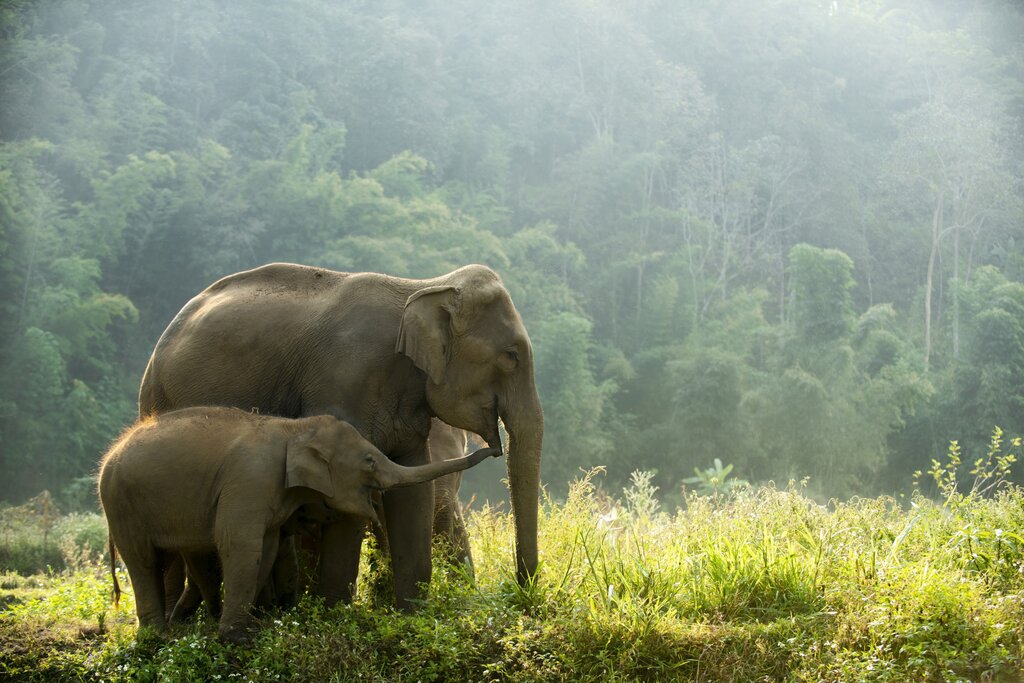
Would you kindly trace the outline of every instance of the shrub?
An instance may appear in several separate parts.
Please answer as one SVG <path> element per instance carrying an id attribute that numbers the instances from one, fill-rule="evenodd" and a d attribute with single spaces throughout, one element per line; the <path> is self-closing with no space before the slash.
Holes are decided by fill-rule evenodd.
<path id="1" fill-rule="evenodd" d="M 130 589 L 117 610 L 109 604 L 110 582 L 93 543 L 103 538 L 101 521 L 84 514 L 55 522 L 53 533 L 72 539 L 81 559 L 64 574 L 32 579 L 7 574 L 0 585 L 9 608 L 0 615 L 0 671 L 15 679 L 136 680 L 486 680 L 519 681 L 576 680 L 1017 680 L 1024 669 L 1024 568 L 1018 533 L 1024 525 L 1024 490 L 1010 485 L 932 500 L 918 495 L 908 508 L 887 497 L 817 504 L 799 486 L 744 488 L 710 497 L 688 496 L 682 509 L 662 510 L 649 475 L 637 472 L 620 499 L 603 493 L 593 484 L 594 471 L 572 484 L 564 503 L 544 496 L 540 517 L 541 566 L 537 580 L 521 588 L 512 574 L 513 524 L 510 514 L 487 507 L 467 517 L 476 565 L 475 585 L 456 569 L 437 563 L 427 599 L 416 613 L 406 614 L 375 604 L 371 581 L 364 582 L 354 605 L 329 607 L 307 595 L 294 610 L 261 614 L 262 632 L 250 648 L 220 644 L 210 619 L 173 629 L 169 640 L 136 633 Z"/>
<path id="2" fill-rule="evenodd" d="M 62 517 L 47 491 L 22 505 L 0 508 L 0 567 L 24 575 L 48 571 L 58 571 L 68 568 L 75 568 L 100 561 L 107 552 L 107 536 L 105 522 L 101 514 L 93 513 L 76 513 Z"/>

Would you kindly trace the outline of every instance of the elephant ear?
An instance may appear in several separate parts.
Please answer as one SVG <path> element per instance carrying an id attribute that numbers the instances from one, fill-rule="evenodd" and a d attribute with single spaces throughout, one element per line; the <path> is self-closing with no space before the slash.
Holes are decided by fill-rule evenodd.
<path id="1" fill-rule="evenodd" d="M 286 488 L 303 487 L 315 490 L 328 498 L 332 498 L 336 494 L 326 455 L 311 442 L 316 430 L 311 430 L 288 440 L 286 454 L 286 469 L 285 484 Z"/>
<path id="2" fill-rule="evenodd" d="M 406 302 L 399 329 L 396 351 L 409 357 L 417 367 L 424 371 L 433 383 L 438 384 L 442 382 L 449 357 L 452 328 L 452 313 L 459 291 L 453 286 L 444 285 L 424 288 L 411 295 Z"/>

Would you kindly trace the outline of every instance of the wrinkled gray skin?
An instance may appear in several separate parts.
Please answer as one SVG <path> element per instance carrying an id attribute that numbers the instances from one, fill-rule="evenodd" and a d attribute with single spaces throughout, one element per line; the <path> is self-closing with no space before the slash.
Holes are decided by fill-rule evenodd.
<path id="1" fill-rule="evenodd" d="M 232 408 L 202 407 L 176 411 L 140 422 L 115 443 L 102 460 L 99 478 L 99 495 L 107 521 L 112 547 L 119 551 L 132 581 L 140 625 L 162 630 L 166 629 L 163 578 L 164 563 L 179 553 L 215 613 L 219 605 L 219 575 L 210 559 L 215 550 L 223 573 L 224 597 L 218 632 L 225 639 L 238 642 L 249 638 L 250 610 L 259 587 L 267 581 L 277 553 L 282 526 L 302 507 L 324 504 L 327 508 L 362 518 L 377 519 L 371 498 L 374 491 L 418 484 L 475 465 L 490 455 L 501 455 L 500 449 L 482 449 L 464 458 L 406 468 L 392 462 L 348 424 L 328 415 L 295 420 L 256 415 Z"/>
<path id="2" fill-rule="evenodd" d="M 298 535 L 316 536 L 320 525 L 339 518 L 341 514 L 321 503 L 314 505 L 303 505 L 280 528 L 280 537 L 278 551 L 269 580 L 261 584 L 256 603 L 258 607 L 293 607 L 297 598 L 300 586 L 300 571 L 297 560 L 296 543 Z M 166 616 L 169 623 L 183 623 L 195 614 L 202 602 L 206 602 L 207 614 L 219 619 L 221 612 L 219 589 L 221 582 L 221 570 L 216 553 L 211 553 L 205 558 L 194 556 L 190 557 L 188 572 L 189 583 L 185 591 L 181 593 L 181 583 L 185 575 L 184 557 L 170 558 L 164 571 Z M 176 590 L 167 591 L 168 577 L 171 573 L 176 577 L 173 582 Z M 374 523 L 372 527 L 377 528 L 380 523 Z"/>
<path id="3" fill-rule="evenodd" d="M 433 482 L 435 499 L 433 525 L 433 534 L 435 538 L 443 538 L 450 553 L 449 559 L 454 563 L 464 565 L 472 577 L 473 571 L 473 564 L 468 535 L 462 513 L 462 506 L 458 496 L 462 478 L 462 471 L 440 477 Z M 464 431 L 446 424 L 438 420 L 434 420 L 428 441 L 431 462 L 442 462 L 464 456 L 468 443 L 468 434 Z"/>
<path id="4" fill-rule="evenodd" d="M 158 342 L 145 373 L 140 392 L 139 409 L 142 416 L 193 405 L 225 405 L 290 417 L 327 413 L 350 422 L 391 460 L 408 466 L 427 462 L 426 442 L 432 417 L 481 436 L 490 447 L 500 448 L 499 417 L 509 437 L 507 464 L 516 529 L 516 565 L 519 582 L 527 582 L 537 568 L 537 511 L 543 416 L 534 380 L 533 350 L 523 323 L 498 275 L 484 266 L 472 265 L 433 279 L 412 280 L 371 273 L 343 273 L 290 264 L 273 264 L 223 278 L 195 297 L 175 317 Z M 383 507 L 394 571 L 398 607 L 412 608 L 430 578 L 433 487 L 427 484 L 384 494 Z M 318 591 L 327 601 L 350 600 L 358 567 L 364 520 L 352 517 L 323 527 Z"/>
<path id="5" fill-rule="evenodd" d="M 461 471 L 434 480 L 434 506 L 432 531 L 434 539 L 444 539 L 445 559 L 452 564 L 464 567 L 472 579 L 474 571 L 470 545 L 462 513 L 462 506 L 458 496 L 462 478 Z M 450 426 L 435 418 L 427 441 L 429 462 L 440 462 L 464 456 L 471 436 L 463 430 Z M 387 532 L 383 525 L 377 524 L 371 526 L 378 546 L 386 558 L 389 546 Z M 386 590 L 382 585 L 374 585 L 378 595 L 386 595 Z M 371 567 L 375 562 L 375 558 L 371 558 Z"/>

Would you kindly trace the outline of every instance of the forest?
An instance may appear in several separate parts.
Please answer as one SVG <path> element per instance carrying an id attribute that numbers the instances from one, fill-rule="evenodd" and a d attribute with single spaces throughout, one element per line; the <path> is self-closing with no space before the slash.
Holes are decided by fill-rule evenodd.
<path id="1" fill-rule="evenodd" d="M 48 489 L 63 510 L 93 510 L 97 457 L 135 414 L 139 380 L 157 337 L 184 302 L 219 277 L 275 260 L 412 277 L 432 277 L 468 263 L 483 263 L 501 273 L 532 336 L 546 421 L 542 478 L 555 499 L 584 471 L 605 467 L 599 485 L 618 492 L 640 470 L 667 500 L 678 500 L 684 482 L 718 462 L 749 483 L 800 481 L 818 498 L 899 493 L 956 439 L 966 464 L 985 453 L 995 426 L 1010 440 L 1024 430 L 1024 8 L 1012 0 L 662 0 L 493 3 L 479 0 L 234 2 L 215 1 L 7 0 L 0 7 L 0 501 L 16 504 Z M 502 464 L 468 474 L 464 497 L 501 498 Z"/>

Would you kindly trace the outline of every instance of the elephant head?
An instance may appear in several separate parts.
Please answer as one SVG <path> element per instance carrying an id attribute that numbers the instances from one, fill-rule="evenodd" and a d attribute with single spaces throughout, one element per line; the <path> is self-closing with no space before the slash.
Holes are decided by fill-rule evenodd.
<path id="1" fill-rule="evenodd" d="M 426 398 L 431 409 L 443 422 L 479 434 L 491 448 L 502 448 L 498 422 L 500 418 L 509 437 L 507 464 L 517 540 L 517 575 L 521 583 L 534 574 L 537 564 L 537 517 L 540 459 L 543 436 L 543 415 L 534 377 L 533 349 L 522 321 L 498 275 L 487 267 L 475 265 L 462 268 L 411 294 L 404 305 L 396 350 L 408 356 L 426 375 Z"/>
<path id="2" fill-rule="evenodd" d="M 487 458 L 500 456 L 502 452 L 497 448 L 481 449 L 468 456 L 411 467 L 402 466 L 393 462 L 359 434 L 350 424 L 331 418 L 325 418 L 320 425 L 290 438 L 287 442 L 285 488 L 301 487 L 314 490 L 324 496 L 324 502 L 328 507 L 338 511 L 370 518 L 379 524 L 372 498 L 372 492 L 417 484 L 472 467 Z"/>

